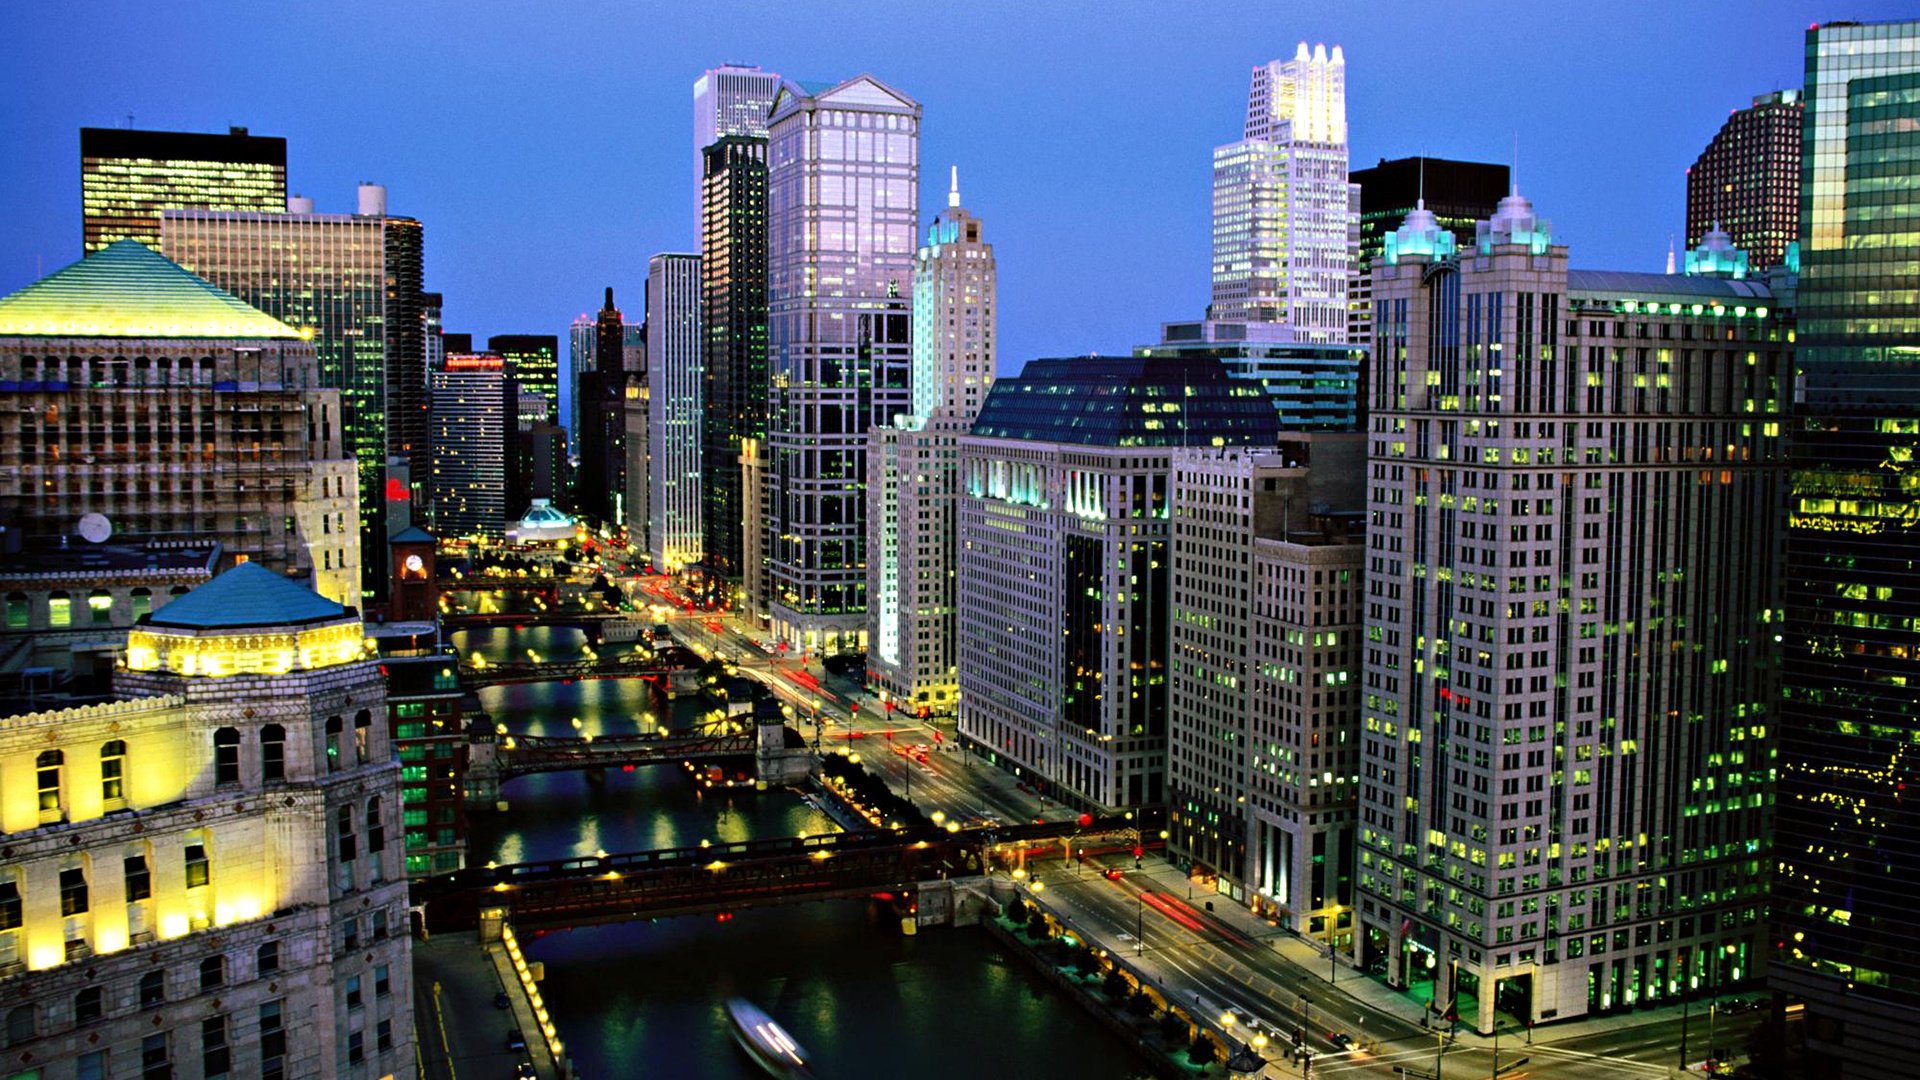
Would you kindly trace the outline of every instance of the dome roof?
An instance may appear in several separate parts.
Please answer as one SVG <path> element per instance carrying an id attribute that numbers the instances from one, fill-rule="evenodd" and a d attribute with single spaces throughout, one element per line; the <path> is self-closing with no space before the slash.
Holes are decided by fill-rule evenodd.
<path id="1" fill-rule="evenodd" d="M 195 630 L 216 630 L 297 625 L 345 619 L 353 615 L 347 608 L 256 563 L 248 562 L 237 566 L 171 602 L 147 618 L 148 626 Z"/>

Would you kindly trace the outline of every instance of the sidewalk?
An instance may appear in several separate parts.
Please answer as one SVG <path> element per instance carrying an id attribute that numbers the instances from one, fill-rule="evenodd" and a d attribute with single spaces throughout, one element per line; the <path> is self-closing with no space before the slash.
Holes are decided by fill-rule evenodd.
<path id="1" fill-rule="evenodd" d="M 509 970 L 503 970 L 503 949 L 483 947 L 474 932 L 437 934 L 428 941 L 413 943 L 413 960 L 418 1002 L 434 1011 L 416 1016 L 416 1027 L 431 1076 L 456 1078 L 510 1076 L 518 1062 L 531 1061 L 542 1080 L 563 1075 L 548 1052 L 531 1005 Z M 506 1041 L 508 1030 L 518 1028 L 529 1043 L 526 1050 L 508 1051 Z M 503 1011 L 495 1006 L 495 995 L 507 991 L 512 1008 Z"/>

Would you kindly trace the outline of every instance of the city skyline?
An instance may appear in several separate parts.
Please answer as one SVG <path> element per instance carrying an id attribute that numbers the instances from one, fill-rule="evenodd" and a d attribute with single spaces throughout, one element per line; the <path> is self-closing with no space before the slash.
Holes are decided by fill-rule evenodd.
<path id="1" fill-rule="evenodd" d="M 157 20 L 131 7 L 112 18 L 87 17 L 86 41 L 122 59 L 102 78 L 48 93 L 83 24 L 65 13 L 7 13 L 0 90 L 32 107 L 0 114 L 0 132 L 17 151 L 18 168 L 0 181 L 0 202 L 17 225 L 0 238 L 0 293 L 22 287 L 80 254 L 76 134 L 83 125 L 218 133 L 235 124 L 288 142 L 288 189 L 315 199 L 321 211 L 347 210 L 356 181 L 384 182 L 396 193 L 393 211 L 430 222 L 426 276 L 446 297 L 446 325 L 479 333 L 558 332 L 608 285 L 637 297 L 649 254 L 698 244 L 683 175 L 694 79 L 728 60 L 802 78 L 844 78 L 860 72 L 910 87 L 927 108 L 925 162 L 937 185 L 951 163 L 965 167 L 971 200 L 992 215 L 1012 257 L 1000 270 L 1011 301 L 1003 315 L 1003 367 L 1037 356 L 1125 351 L 1163 321 L 1200 318 L 1207 300 L 1208 150 L 1239 135 L 1248 70 L 1290 53 L 1299 39 L 1342 45 L 1348 58 L 1351 167 L 1416 154 L 1491 161 L 1518 159 L 1518 178 L 1530 195 L 1575 214 L 1556 223 L 1593 265 L 1658 271 L 1670 235 L 1684 231 L 1685 170 L 1730 113 L 1760 93 L 1800 83 L 1799 29 L 1820 18 L 1883 18 L 1899 13 L 1891 3 L 1844 11 L 1798 3 L 1768 5 L 1764 17 L 1726 5 L 1659 13 L 1660 35 L 1592 39 L 1575 55 L 1532 49 L 1478 70 L 1475 95 L 1425 94 L 1403 101 L 1409 42 L 1471 29 L 1493 10 L 1432 18 L 1412 7 L 1359 21 L 1328 5 L 1258 19 L 1256 28 L 1222 49 L 1201 20 L 1162 26 L 1147 12 L 1103 13 L 1098 45 L 1084 45 L 1091 7 L 996 13 L 1025 27 L 997 54 L 962 58 L 934 52 L 904 62 L 885 42 L 899 32 L 911 41 L 921 15 L 869 29 L 818 31 L 783 17 L 703 23 L 691 7 L 595 21 L 584 36 L 581 20 L 483 19 L 464 29 L 473 54 L 511 43 L 539 78 L 511 77 L 485 89 L 433 59 L 402 80 L 394 51 L 411 39 L 405 19 L 348 56 L 318 59 L 309 38 L 252 14 L 221 19 L 210 9 Z M 190 40 L 224 47 L 234 62 L 182 79 L 163 59 Z M 1103 269 L 1092 295 L 1055 272 L 1046 253 L 1067 250 Z M 618 44 L 642 33 L 652 45 L 645 71 L 614 62 Z M 381 116 L 379 91 L 339 100 L 343 83 L 406 96 L 415 105 Z M 1035 94 L 1022 73 L 1043 67 L 1059 74 L 1057 93 Z M 471 166 L 496 154 L 537 165 L 482 174 Z M 1052 132 L 1071 119 L 1087 127 L 1068 154 Z M 1578 31 L 1572 19 L 1541 18 L 1534 34 Z M 349 7 L 339 26 L 371 25 L 372 8 Z M 446 13 L 427 7 L 412 15 L 423 33 Z M 1683 68 L 1690 93 L 1675 97 L 1662 89 Z M 326 82 L 285 75 L 306 65 L 329 71 Z M 1741 58 L 1737 63 L 1698 64 L 1703 54 Z M 424 152 L 421 123 L 439 133 Z"/>

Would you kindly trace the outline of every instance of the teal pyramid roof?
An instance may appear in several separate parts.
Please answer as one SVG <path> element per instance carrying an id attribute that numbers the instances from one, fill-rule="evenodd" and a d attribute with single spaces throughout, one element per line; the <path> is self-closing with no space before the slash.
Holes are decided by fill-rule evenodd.
<path id="1" fill-rule="evenodd" d="M 123 239 L 0 300 L 0 336 L 262 339 L 301 339 L 300 332 L 202 279 L 135 240 Z"/>
<path id="2" fill-rule="evenodd" d="M 418 526 L 411 526 L 390 538 L 388 543 L 431 543 L 436 542 L 436 538 Z"/>
<path id="3" fill-rule="evenodd" d="M 256 563 L 248 562 L 237 566 L 171 602 L 147 618 L 150 626 L 202 630 L 293 625 L 341 619 L 349 614 L 345 607 Z"/>

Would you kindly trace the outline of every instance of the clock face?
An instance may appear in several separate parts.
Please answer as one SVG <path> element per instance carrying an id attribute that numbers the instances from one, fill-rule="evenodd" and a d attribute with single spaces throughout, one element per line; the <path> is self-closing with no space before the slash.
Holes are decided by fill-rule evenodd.
<path id="1" fill-rule="evenodd" d="M 405 559 L 404 565 L 406 570 L 411 573 L 422 573 L 424 564 L 419 554 L 409 554 Z"/>

